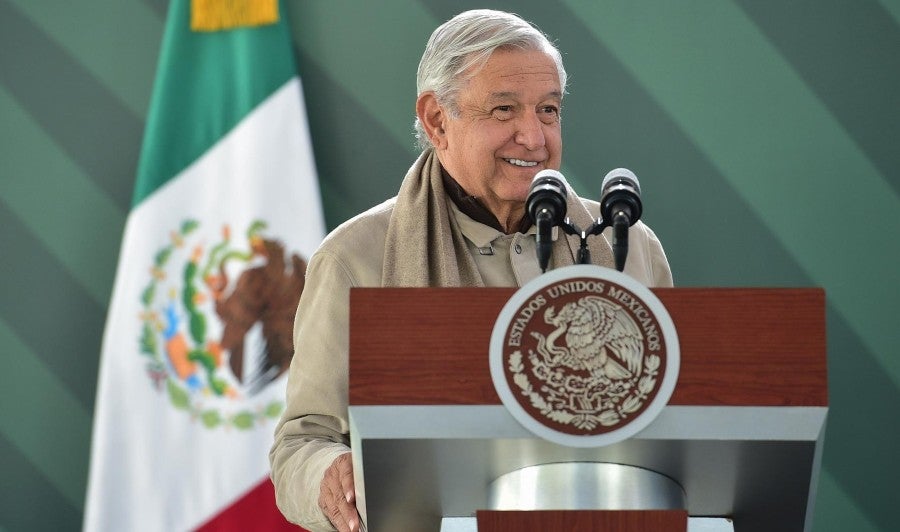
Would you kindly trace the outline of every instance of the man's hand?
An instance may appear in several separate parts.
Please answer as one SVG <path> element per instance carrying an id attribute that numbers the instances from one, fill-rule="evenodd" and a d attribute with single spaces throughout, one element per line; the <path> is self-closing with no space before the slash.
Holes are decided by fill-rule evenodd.
<path id="1" fill-rule="evenodd" d="M 360 519 L 355 504 L 355 492 L 351 457 L 351 453 L 345 453 L 336 458 L 326 471 L 320 486 L 320 493 L 318 502 L 319 506 L 339 532 L 356 532 L 360 530 Z"/>

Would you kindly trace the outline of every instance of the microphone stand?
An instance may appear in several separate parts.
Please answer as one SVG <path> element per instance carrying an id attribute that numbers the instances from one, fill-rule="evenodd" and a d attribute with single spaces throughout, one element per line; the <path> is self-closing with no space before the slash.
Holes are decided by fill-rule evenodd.
<path id="1" fill-rule="evenodd" d="M 573 225 L 568 217 L 559 225 L 567 235 L 578 235 L 580 239 L 580 247 L 576 259 L 578 264 L 591 264 L 590 251 L 587 247 L 587 237 L 599 235 L 608 227 L 613 227 L 615 232 L 613 250 L 616 269 L 621 272 L 624 268 L 625 259 L 627 255 L 627 245 L 628 217 L 623 212 L 619 211 L 611 224 L 603 219 L 598 219 L 585 230 L 581 230 L 577 226 Z M 624 231 L 625 235 L 620 234 Z"/>
<path id="2" fill-rule="evenodd" d="M 552 239 L 551 232 L 553 225 L 552 217 L 548 209 L 544 208 L 538 212 L 536 219 L 537 232 L 536 237 L 536 250 L 538 258 L 539 266 L 542 272 L 546 272 L 552 252 Z"/>

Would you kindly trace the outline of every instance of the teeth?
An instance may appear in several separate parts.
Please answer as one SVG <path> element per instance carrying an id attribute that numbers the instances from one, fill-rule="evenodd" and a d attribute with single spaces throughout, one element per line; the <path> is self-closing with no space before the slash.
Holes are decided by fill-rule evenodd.
<path id="1" fill-rule="evenodd" d="M 539 163 L 532 161 L 527 161 L 516 159 L 504 159 L 508 162 L 516 166 L 529 167 L 535 166 Z"/>

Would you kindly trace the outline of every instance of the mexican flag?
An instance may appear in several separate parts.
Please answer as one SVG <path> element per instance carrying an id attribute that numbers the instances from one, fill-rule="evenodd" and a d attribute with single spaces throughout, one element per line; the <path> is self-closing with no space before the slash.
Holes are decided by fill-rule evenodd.
<path id="1" fill-rule="evenodd" d="M 102 349 L 84 529 L 90 531 L 136 531 L 280 529 L 288 526 L 275 506 L 267 458 L 277 420 L 283 408 L 286 371 L 292 355 L 292 321 L 304 281 L 306 261 L 324 236 L 324 223 L 300 80 L 296 71 L 289 32 L 277 0 L 172 0 L 138 169 L 134 201 L 126 225 Z"/>

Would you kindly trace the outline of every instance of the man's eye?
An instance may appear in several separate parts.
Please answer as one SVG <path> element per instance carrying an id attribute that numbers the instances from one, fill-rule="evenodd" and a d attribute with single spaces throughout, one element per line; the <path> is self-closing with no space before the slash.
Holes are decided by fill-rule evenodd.
<path id="1" fill-rule="evenodd" d="M 540 108 L 540 113 L 546 122 L 557 121 L 559 118 L 559 108 L 555 106 L 549 105 L 551 106 L 545 106 Z"/>
<path id="2" fill-rule="evenodd" d="M 501 119 L 506 119 L 511 117 L 513 110 L 513 105 L 502 105 L 494 108 L 493 110 L 493 114 L 496 118 Z"/>

